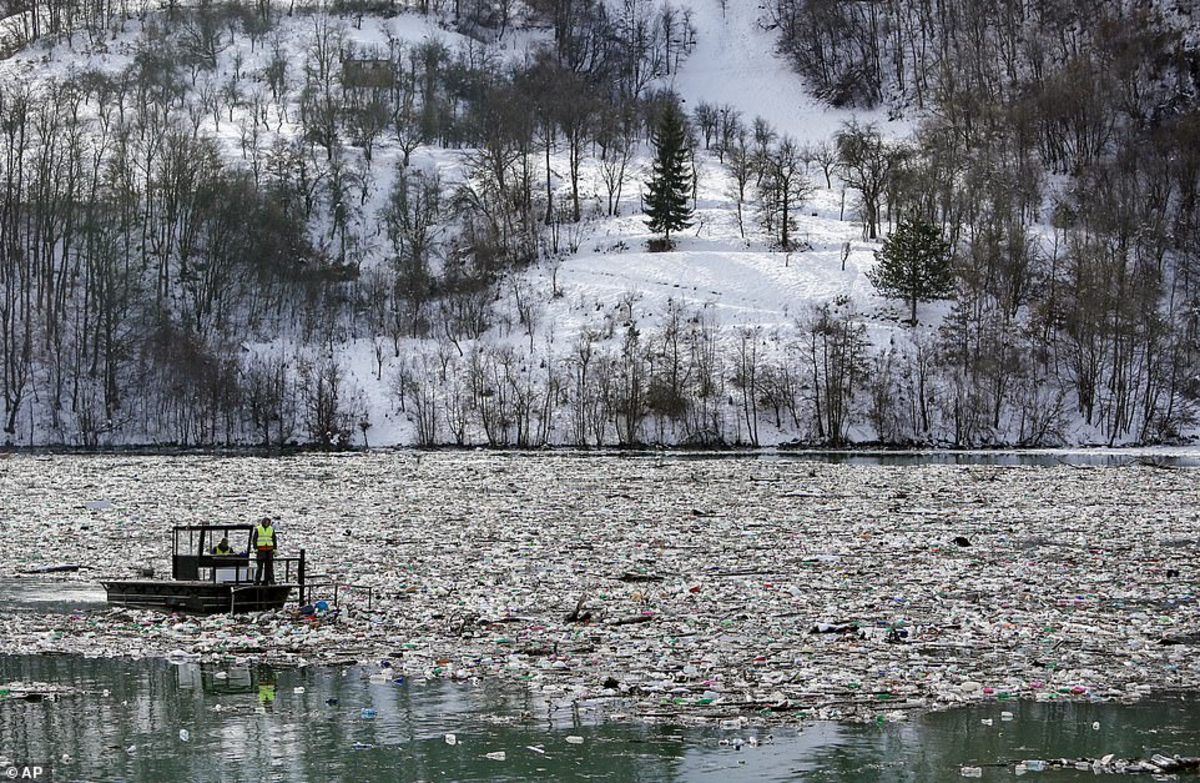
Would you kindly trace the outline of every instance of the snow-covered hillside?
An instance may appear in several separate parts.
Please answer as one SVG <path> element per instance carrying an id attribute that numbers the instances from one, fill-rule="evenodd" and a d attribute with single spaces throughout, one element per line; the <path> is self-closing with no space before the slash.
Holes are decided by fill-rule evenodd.
<path id="1" fill-rule="evenodd" d="M 649 330 L 660 329 L 671 310 L 709 319 L 725 351 L 733 351 L 742 330 L 756 329 L 765 353 L 781 353 L 785 333 L 819 306 L 840 300 L 862 317 L 873 345 L 882 346 L 913 331 L 898 324 L 902 308 L 880 297 L 865 276 L 881 243 L 863 240 L 862 224 L 853 218 L 852 196 L 836 178 L 832 188 L 819 187 L 796 221 L 805 250 L 786 253 L 776 250 L 755 226 L 743 240 L 737 226 L 729 176 L 715 154 L 700 153 L 696 225 L 679 240 L 673 253 L 652 253 L 645 247 L 651 238 L 638 198 L 649 172 L 644 148 L 631 168 L 619 218 L 602 216 L 600 172 L 593 165 L 589 190 L 594 196 L 595 214 L 577 233 L 578 250 L 558 264 L 543 264 L 525 274 L 529 292 L 545 307 L 531 340 L 527 334 L 489 335 L 494 344 L 546 346 L 549 355 L 566 358 L 581 333 L 602 332 L 615 320 Z M 889 122 L 878 112 L 839 111 L 820 106 L 777 53 L 756 5 L 733 2 L 723 14 L 718 0 L 685 0 L 697 29 L 697 46 L 679 71 L 661 82 L 679 94 L 686 108 L 704 102 L 731 107 L 748 119 L 763 117 L 779 132 L 806 143 L 829 142 L 850 118 L 875 123 L 893 136 L 908 133 L 907 122 Z M 396 401 L 390 387 L 377 388 L 375 356 L 361 346 L 349 346 L 352 378 L 368 393 L 374 410 L 372 442 L 412 443 L 416 436 L 407 417 L 390 410 Z M 757 441 L 763 445 L 811 437 L 811 433 L 787 425 L 760 433 Z M 936 303 L 923 305 L 919 331 L 933 333 L 946 308 Z M 427 150 L 430 159 L 441 158 L 443 178 L 454 177 L 454 164 Z M 856 439 L 872 440 L 871 432 L 857 432 Z M 842 253 L 847 243 L 851 251 L 843 266 Z M 811 172 L 815 183 L 822 178 L 815 165 Z M 620 333 L 601 342 L 620 342 Z M 559 159 L 553 168 L 566 168 Z"/>
<path id="2" fill-rule="evenodd" d="M 769 146 L 796 141 L 812 188 L 794 212 L 793 246 L 785 251 L 761 223 L 754 193 L 740 208 L 723 146 L 697 138 L 695 216 L 670 253 L 653 252 L 641 202 L 650 173 L 649 126 L 607 125 L 623 108 L 614 101 L 591 106 L 573 143 L 572 91 L 554 93 L 553 80 L 586 79 L 595 61 L 562 43 L 581 31 L 559 29 L 537 2 L 499 4 L 455 20 L 449 12 L 339 15 L 321 7 L 213 16 L 149 8 L 92 30 L 39 38 L 0 65 L 7 102 L 45 100 L 68 82 L 80 98 L 58 108 L 76 118 L 97 173 L 132 154 L 146 205 L 137 219 L 160 226 L 140 239 L 145 269 L 161 256 L 155 303 L 139 319 L 194 333 L 201 366 L 228 364 L 239 401 L 216 396 L 221 380 L 180 367 L 155 369 L 132 324 L 106 358 L 101 385 L 96 360 L 76 362 L 73 375 L 49 359 L 14 363 L 4 402 L 10 443 L 274 442 L 330 439 L 370 446 L 443 443 L 499 445 L 681 443 L 748 444 L 878 442 L 970 445 L 1132 442 L 1185 436 L 1192 417 L 1171 397 L 1167 422 L 1151 424 L 1162 410 L 1094 415 L 1076 361 L 1067 354 L 1014 380 L 955 369 L 942 327 L 952 303 L 922 302 L 912 326 L 903 302 L 881 296 L 868 278 L 882 241 L 866 240 L 859 195 L 817 151 L 836 150 L 835 137 L 851 123 L 877 128 L 913 179 L 888 183 L 881 239 L 901 212 L 892 201 L 932 202 L 964 258 L 983 245 L 985 215 L 949 224 L 952 199 L 915 179 L 940 162 L 906 150 L 926 111 L 890 121 L 883 110 L 834 110 L 817 100 L 778 49 L 780 32 L 763 7 L 738 0 L 614 1 L 594 17 L 621 36 L 647 35 L 633 59 L 636 107 L 672 90 L 689 114 L 708 106 Z M 334 281 L 290 304 L 254 316 L 255 285 L 187 255 L 211 240 L 189 238 L 189 216 L 160 212 L 152 200 L 203 172 L 166 170 L 200 160 L 209 137 L 228 171 L 244 173 L 267 202 L 279 198 L 306 227 L 305 274 Z M 1028 283 L 1018 287 L 1000 332 L 977 328 L 968 350 L 1016 367 L 1037 351 L 1024 331 L 1039 311 Z M 1051 204 L 1039 194 L 1026 211 L 1036 222 L 1019 227 L 1039 265 L 1057 267 L 1064 238 L 1045 225 Z M 547 69 L 557 75 L 526 106 L 528 125 L 487 102 L 487 90 L 519 86 Z M 419 261 L 407 262 L 412 199 L 426 183 L 437 183 Z M 165 374 L 170 392 L 153 403 L 155 425 L 118 385 L 136 389 L 146 374 Z M 462 282 L 461 264 L 482 264 L 480 230 L 501 243 L 504 269 Z M 92 258 L 66 229 L 55 247 L 64 269 Z M 487 147 L 491 123 L 516 135 L 515 147 Z M 87 314 L 67 331 L 87 356 L 90 324 Z M 1000 304 L 975 303 L 956 317 L 978 320 Z M 507 211 L 514 180 L 526 189 L 515 217 Z M 270 376 L 269 411 L 251 389 Z M 221 304 L 223 286 L 248 286 L 229 304 Z M 178 161 L 156 144 L 161 139 L 178 145 Z M 219 409 L 194 415 L 188 399 Z M 21 344 L 11 336 L 5 347 L 13 357 Z M 961 184 L 965 167 L 943 178 Z M 568 214 L 577 191 L 580 220 Z M 614 178 L 621 194 L 610 213 Z"/>
<path id="3" fill-rule="evenodd" d="M 710 310 L 722 326 L 780 326 L 803 314 L 808 307 L 848 295 L 862 310 L 878 312 L 884 305 L 862 273 L 873 264 L 878 243 L 863 242 L 861 225 L 853 219 L 851 208 L 843 212 L 840 182 L 831 189 L 820 186 L 798 220 L 798 234 L 813 249 L 789 254 L 773 251 L 757 229 L 743 241 L 736 222 L 731 179 L 714 154 L 701 154 L 696 224 L 678 244 L 677 253 L 661 254 L 646 252 L 645 245 L 651 237 L 639 208 L 636 186 L 649 175 L 644 164 L 634 177 L 634 196 L 626 201 L 624 218 L 597 221 L 582 250 L 566 261 L 560 273 L 566 299 L 614 304 L 630 293 L 637 295 L 646 314 L 663 313 L 668 298 L 685 307 Z M 696 49 L 669 83 L 691 107 L 703 102 L 736 108 L 745 118 L 764 117 L 780 132 L 804 142 L 829 141 L 854 114 L 820 107 L 774 50 L 774 37 L 760 26 L 760 10 L 753 4 L 731 3 L 723 16 L 718 0 L 691 0 L 698 37 Z M 843 271 L 840 251 L 848 241 L 852 251 Z M 552 308 L 551 313 L 566 326 L 569 315 Z M 881 117 L 866 115 L 860 119 L 879 122 Z M 819 182 L 822 175 L 813 167 L 813 179 Z"/>

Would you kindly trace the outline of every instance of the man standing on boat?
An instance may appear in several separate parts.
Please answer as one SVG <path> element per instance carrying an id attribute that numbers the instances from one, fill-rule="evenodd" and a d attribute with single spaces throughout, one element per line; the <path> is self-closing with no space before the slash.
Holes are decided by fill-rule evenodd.
<path id="1" fill-rule="evenodd" d="M 255 576 L 255 584 L 262 584 L 269 585 L 274 584 L 274 572 L 273 563 L 274 555 L 278 542 L 278 537 L 269 517 L 263 517 L 254 530 L 251 543 L 257 553 L 257 566 Z"/>

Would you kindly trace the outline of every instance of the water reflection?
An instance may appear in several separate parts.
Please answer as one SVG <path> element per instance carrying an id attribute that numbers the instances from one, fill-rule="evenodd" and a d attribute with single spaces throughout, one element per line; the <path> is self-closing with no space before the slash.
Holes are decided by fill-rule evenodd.
<path id="1" fill-rule="evenodd" d="M 205 693 L 230 695 L 235 694 L 262 693 L 264 687 L 274 688 L 275 674 L 273 667 L 260 666 L 253 669 L 243 666 L 215 667 L 203 667 L 197 662 L 184 662 L 173 665 L 177 686 L 182 690 L 201 690 Z"/>
<path id="2" fill-rule="evenodd" d="M 931 465 L 966 466 L 1004 466 L 1053 467 L 1061 465 L 1096 467 L 1127 467 L 1141 465 L 1166 468 L 1200 467 L 1200 456 L 1193 452 L 1145 454 L 1097 451 L 945 451 L 923 452 L 885 451 L 849 452 L 801 451 L 797 452 L 781 452 L 771 455 L 772 458 L 802 460 L 844 465 L 868 466 L 907 467 Z"/>
<path id="3" fill-rule="evenodd" d="M 0 578 L 0 594 L 5 595 L 5 609 L 9 612 L 65 612 L 96 609 L 105 607 L 107 598 L 105 591 L 99 584 L 91 582 L 65 581 L 58 575 L 32 575 L 18 577 Z"/>
<path id="4" fill-rule="evenodd" d="M 785 447 L 775 449 L 734 449 L 722 451 L 667 451 L 657 450 L 614 452 L 557 452 L 562 456 L 572 456 L 584 459 L 612 459 L 692 461 L 725 460 L 794 461 L 859 466 L 913 467 L 932 465 L 961 466 L 1006 466 L 1053 467 L 1062 465 L 1096 467 L 1116 467 L 1147 466 L 1165 468 L 1200 467 L 1200 451 L 1190 447 L 1152 449 L 1144 451 L 1094 448 L 1070 450 L 939 450 L 933 451 L 873 449 L 837 450 Z M 514 452 L 503 455 L 513 458 L 537 458 L 544 456 L 534 452 Z"/>
<path id="5" fill-rule="evenodd" d="M 721 729 L 604 724 L 568 710 L 553 712 L 527 689 L 442 683 L 423 685 L 372 680 L 367 669 L 274 670 L 264 666 L 211 668 L 198 664 L 29 656 L 0 658 L 0 682 L 37 681 L 70 685 L 78 692 L 57 702 L 0 701 L 0 754 L 16 761 L 55 761 L 55 780 L 155 781 L 172 780 L 275 781 L 556 780 L 687 781 L 795 780 L 849 783 L 957 780 L 962 765 L 983 766 L 985 780 L 1011 780 L 1013 762 L 1028 758 L 1191 753 L 1200 743 L 1200 703 L 1194 698 L 1162 698 L 1141 705 L 997 703 L 922 717 L 913 721 L 866 726 L 810 725 L 802 730 Z M 1044 772 L 1044 780 L 1081 780 L 1093 774 L 1072 771 Z M 486 757 L 500 750 L 506 754 L 503 762 Z M 747 740 L 739 751 L 729 739 Z M 447 744 L 446 733 L 456 734 L 456 744 Z"/>

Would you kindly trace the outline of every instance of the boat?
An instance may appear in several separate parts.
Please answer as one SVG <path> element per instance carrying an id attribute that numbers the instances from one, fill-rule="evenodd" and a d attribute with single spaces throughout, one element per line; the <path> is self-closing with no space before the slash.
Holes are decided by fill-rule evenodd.
<path id="1" fill-rule="evenodd" d="M 274 567 L 277 584 L 254 584 L 256 566 L 251 545 L 254 526 L 246 524 L 188 525 L 173 527 L 172 579 L 126 579 L 102 580 L 109 605 L 145 609 L 198 614 L 241 613 L 282 609 L 294 590 L 301 599 L 305 596 L 305 551 L 301 549 L 298 557 L 275 558 Z M 217 555 L 213 550 L 222 537 L 228 537 L 234 553 Z M 236 543 L 244 533 L 245 546 L 239 549 Z"/>

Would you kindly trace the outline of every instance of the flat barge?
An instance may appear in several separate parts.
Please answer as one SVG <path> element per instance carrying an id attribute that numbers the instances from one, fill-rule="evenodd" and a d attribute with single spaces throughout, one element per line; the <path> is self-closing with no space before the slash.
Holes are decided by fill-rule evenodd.
<path id="1" fill-rule="evenodd" d="M 202 614 L 257 612 L 282 609 L 294 590 L 301 599 L 305 592 L 305 554 L 302 548 L 296 558 L 275 558 L 275 565 L 283 580 L 275 584 L 254 584 L 256 565 L 250 545 L 254 525 L 191 525 L 173 527 L 172 579 L 101 580 L 110 605 L 153 610 Z M 245 546 L 239 551 L 221 554 L 215 552 L 217 540 L 238 538 L 240 533 L 245 533 Z"/>

